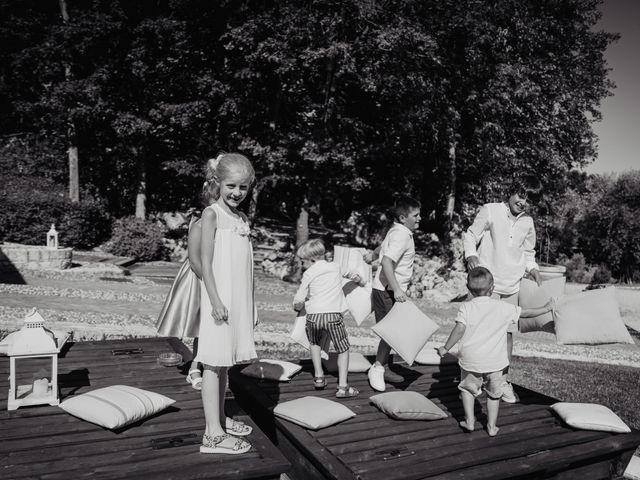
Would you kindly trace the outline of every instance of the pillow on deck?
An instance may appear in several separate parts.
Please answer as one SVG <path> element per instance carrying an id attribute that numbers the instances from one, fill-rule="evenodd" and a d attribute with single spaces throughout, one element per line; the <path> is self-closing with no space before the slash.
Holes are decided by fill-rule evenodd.
<path id="1" fill-rule="evenodd" d="M 175 400 L 154 392 L 123 385 L 115 385 L 94 390 L 68 399 L 63 402 L 58 406 L 68 413 L 89 422 L 94 423 L 109 429 L 116 429 L 143 419 L 160 411 L 173 404 Z"/>
<path id="2" fill-rule="evenodd" d="M 361 353 L 355 352 L 350 352 L 349 356 L 348 373 L 358 373 L 367 372 L 371 366 L 371 364 Z M 323 360 L 323 364 L 327 372 L 333 373 L 338 371 L 337 356 L 339 355 L 335 352 L 330 352 L 327 360 Z"/>
<path id="3" fill-rule="evenodd" d="M 432 343 L 427 343 L 423 349 L 419 351 L 414 360 L 417 363 L 425 365 L 437 365 L 454 364 L 458 362 L 457 351 L 457 345 L 449 352 L 442 357 L 439 356 L 436 350 L 436 345 Z"/>
<path id="4" fill-rule="evenodd" d="M 410 366 L 418 353 L 425 345 L 427 341 L 432 334 L 437 331 L 438 325 L 426 315 L 414 304 L 410 301 L 396 302 L 389 312 L 382 320 L 372 327 L 373 331 L 378 335 L 398 353 Z"/>
<path id="5" fill-rule="evenodd" d="M 303 368 L 299 365 L 291 362 L 273 359 L 261 359 L 250 364 L 241 371 L 242 374 L 252 377 L 265 380 L 282 381 L 290 381 L 292 376 L 299 372 Z"/>
<path id="6" fill-rule="evenodd" d="M 447 414 L 430 400 L 420 393 L 412 391 L 395 391 L 375 395 L 369 398 L 375 406 L 392 418 L 404 420 L 437 420 L 447 418 Z"/>
<path id="7" fill-rule="evenodd" d="M 591 403 L 578 403 L 561 402 L 551 405 L 551 409 L 558 414 L 562 420 L 570 426 L 578 429 L 602 431 L 620 433 L 629 433 L 631 430 L 615 413 L 605 406 Z"/>
<path id="8" fill-rule="evenodd" d="M 566 277 L 560 277 L 545 279 L 539 287 L 535 281 L 525 278 L 520 281 L 520 289 L 518 298 L 519 306 L 523 308 L 536 308 L 544 306 L 552 297 L 557 299 L 563 296 L 566 282 Z M 527 318 L 521 318 L 519 321 L 519 331 L 523 333 L 538 331 L 554 333 L 554 320 L 552 311 L 539 316 Z"/>
<path id="9" fill-rule="evenodd" d="M 602 289 L 595 289 L 563 297 L 556 308 L 555 325 L 557 344 L 583 344 L 634 343 L 621 318 L 617 301 L 615 295 L 615 288 L 610 287 Z"/>
<path id="10" fill-rule="evenodd" d="M 310 396 L 300 398 L 282 403 L 280 403 L 274 408 L 273 413 L 279 417 L 297 424 L 309 429 L 316 430 L 330 426 L 353 417 L 357 414 L 342 404 L 325 398 Z"/>

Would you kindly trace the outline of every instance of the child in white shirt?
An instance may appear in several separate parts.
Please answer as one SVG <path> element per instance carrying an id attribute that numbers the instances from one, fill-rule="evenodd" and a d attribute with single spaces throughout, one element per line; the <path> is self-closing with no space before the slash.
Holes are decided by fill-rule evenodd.
<path id="1" fill-rule="evenodd" d="M 517 324 L 519 317 L 533 317 L 550 311 L 553 306 L 553 300 L 543 307 L 532 309 L 526 309 L 492 298 L 494 283 L 492 273 L 484 267 L 476 267 L 469 272 L 467 282 L 468 289 L 474 297 L 461 305 L 454 328 L 444 346 L 437 348 L 438 354 L 442 357 L 460 340 L 459 363 L 461 369 L 459 386 L 465 414 L 465 420 L 460 422 L 460 426 L 467 431 L 473 431 L 475 427 L 474 406 L 475 398 L 485 390 L 487 394 L 487 431 L 490 436 L 495 436 L 499 429 L 496 425 L 505 379 L 504 369 L 509 365 L 506 345 L 508 328 L 513 324 Z"/>
<path id="2" fill-rule="evenodd" d="M 323 371 L 321 361 L 321 347 L 323 334 L 328 334 L 338 354 L 338 386 L 336 397 L 341 398 L 354 397 L 360 394 L 358 390 L 348 384 L 347 379 L 350 343 L 343 319 L 343 312 L 348 309 L 342 287 L 342 277 L 339 264 L 324 260 L 325 247 L 322 241 L 318 239 L 311 239 L 300 246 L 297 253 L 306 269 L 302 277 L 301 284 L 293 300 L 294 308 L 297 312 L 305 308 L 306 316 L 306 332 L 310 344 L 311 356 L 314 368 L 314 388 L 323 389 L 327 384 Z M 358 275 L 346 274 L 345 276 L 358 283 L 361 281 Z"/>

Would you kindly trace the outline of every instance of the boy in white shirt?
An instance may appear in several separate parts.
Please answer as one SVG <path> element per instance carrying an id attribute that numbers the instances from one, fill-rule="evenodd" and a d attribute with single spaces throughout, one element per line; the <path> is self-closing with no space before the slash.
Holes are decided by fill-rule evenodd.
<path id="1" fill-rule="evenodd" d="M 525 211 L 527 201 L 539 194 L 541 186 L 536 177 L 528 177 L 523 180 L 516 179 L 509 187 L 509 197 L 506 202 L 488 203 L 481 207 L 472 224 L 463 235 L 464 252 L 469 271 L 478 266 L 484 266 L 491 271 L 495 280 L 494 297 L 517 306 L 521 279 L 527 272 L 539 285 L 542 281 L 535 258 L 536 233 L 533 220 Z M 517 398 L 505 376 L 504 396 L 503 400 L 509 403 L 517 403 Z M 510 359 L 513 346 L 512 333 L 516 329 L 515 325 L 508 331 L 507 344 L 508 355 Z"/>
<path id="2" fill-rule="evenodd" d="M 387 233 L 379 249 L 379 255 L 381 262 L 372 284 L 372 304 L 376 322 L 381 321 L 391 309 L 395 302 L 403 302 L 407 300 L 406 292 L 413 273 L 413 266 L 415 254 L 415 246 L 412 233 L 419 227 L 421 203 L 409 196 L 399 196 L 395 202 L 393 210 L 395 221 Z M 390 358 L 391 347 L 381 339 L 378 346 L 375 362 L 369 370 L 368 375 L 369 382 L 372 388 L 377 391 L 385 391 L 385 380 L 394 383 L 403 381 L 403 377 L 387 368 Z M 370 257 L 364 261 L 371 261 Z M 411 331 L 405 334 L 412 335 Z"/>
<path id="3" fill-rule="evenodd" d="M 506 346 L 509 325 L 516 324 L 520 317 L 530 317 L 540 315 L 551 310 L 553 306 L 553 300 L 543 307 L 532 309 L 522 309 L 518 306 L 492 298 L 494 283 L 492 273 L 484 267 L 476 267 L 468 273 L 467 286 L 473 297 L 470 301 L 463 303 L 460 307 L 454 328 L 444 346 L 437 348 L 438 354 L 442 357 L 459 341 L 460 382 L 458 387 L 460 391 L 466 420 L 460 422 L 460 426 L 467 431 L 473 431 L 475 427 L 474 405 L 475 399 L 484 389 L 487 394 L 487 431 L 490 436 L 495 436 L 499 429 L 496 424 L 505 381 L 504 369 L 509 365 Z"/>
<path id="4" fill-rule="evenodd" d="M 325 261 L 325 247 L 322 241 L 318 239 L 311 239 L 300 246 L 296 255 L 300 257 L 306 270 L 302 275 L 301 284 L 294 297 L 293 303 L 295 311 L 300 311 L 304 307 L 306 314 L 306 331 L 310 346 L 312 362 L 314 367 L 314 388 L 323 389 L 327 384 L 322 367 L 321 358 L 321 347 L 323 334 L 328 333 L 338 354 L 337 362 L 338 366 L 338 388 L 336 394 L 337 398 L 355 397 L 360 393 L 357 389 L 349 385 L 347 381 L 350 343 L 343 319 L 343 312 L 347 310 L 346 300 L 342 288 L 342 276 L 339 264 Z M 344 275 L 359 284 L 361 280 L 360 276 L 349 273 Z"/>

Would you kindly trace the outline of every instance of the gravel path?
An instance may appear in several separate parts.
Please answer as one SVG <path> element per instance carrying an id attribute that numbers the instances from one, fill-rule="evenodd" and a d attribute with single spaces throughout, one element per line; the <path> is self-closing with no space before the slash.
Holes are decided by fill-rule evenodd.
<path id="1" fill-rule="evenodd" d="M 73 331 L 75 340 L 111 338 L 121 338 L 156 335 L 155 322 L 170 286 L 166 279 L 160 283 L 135 275 L 125 276 L 121 270 L 100 264 L 93 267 L 82 267 L 77 278 L 72 275 L 74 269 L 58 274 L 54 272 L 35 272 L 25 276 L 26 284 L 17 285 L 0 283 L 0 330 L 11 331 L 19 327 L 25 315 L 31 307 L 37 307 L 52 329 Z M 303 349 L 290 341 L 289 333 L 294 317 L 290 302 L 297 287 L 257 272 L 256 277 L 256 298 L 261 321 L 256 331 L 256 340 L 261 349 L 285 351 L 293 356 L 308 355 Z M 519 356 L 553 358 L 631 366 L 640 368 L 640 348 L 636 345 L 557 345 L 553 334 L 536 333 L 532 334 L 515 334 L 514 354 Z M 424 301 L 416 302 L 440 327 L 431 339 L 428 348 L 444 342 L 451 328 L 457 308 L 457 304 L 437 304 Z M 359 327 L 349 318 L 347 324 L 354 350 L 367 354 L 374 353 L 378 339 L 370 328 L 374 321 L 371 316 Z M 634 329 L 639 321 L 634 311 L 622 312 L 626 322 L 632 313 Z M 626 303 L 632 294 L 640 304 L 640 292 L 624 291 Z M 158 268 L 171 273 L 171 265 L 164 262 Z M 153 272 L 154 267 L 152 263 L 139 271 Z"/>

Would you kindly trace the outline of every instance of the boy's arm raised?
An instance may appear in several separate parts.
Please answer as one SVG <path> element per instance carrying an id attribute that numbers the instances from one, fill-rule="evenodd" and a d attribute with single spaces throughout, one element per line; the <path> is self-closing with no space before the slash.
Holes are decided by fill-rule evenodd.
<path id="1" fill-rule="evenodd" d="M 225 321 L 229 318 L 227 309 L 219 297 L 213 272 L 212 266 L 214 250 L 214 242 L 211 240 L 214 239 L 217 226 L 217 216 L 213 209 L 206 208 L 203 212 L 201 223 L 201 254 L 200 256 L 203 282 L 212 306 L 211 316 L 217 321 Z"/>

